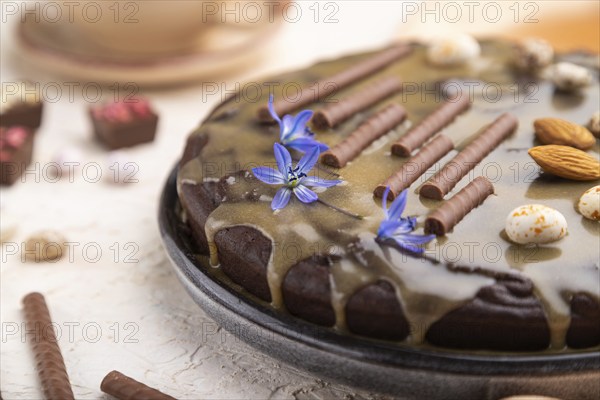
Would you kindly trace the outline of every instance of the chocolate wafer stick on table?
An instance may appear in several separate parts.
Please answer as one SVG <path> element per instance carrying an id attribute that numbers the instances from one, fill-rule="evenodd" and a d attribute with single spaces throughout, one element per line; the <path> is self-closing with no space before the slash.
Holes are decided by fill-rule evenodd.
<path id="1" fill-rule="evenodd" d="M 341 168 L 358 156 L 360 153 L 374 141 L 388 132 L 403 121 L 406 116 L 406 112 L 404 108 L 398 104 L 392 103 L 368 119 L 362 124 L 344 140 L 325 152 L 321 156 L 321 162 L 332 167 Z"/>
<path id="2" fill-rule="evenodd" d="M 432 199 L 440 200 L 455 187 L 458 182 L 466 175 L 492 151 L 507 137 L 514 132 L 518 125 L 518 119 L 513 115 L 508 113 L 504 113 L 490 124 L 481 134 L 461 151 L 436 174 L 423 185 L 420 190 L 420 194 L 424 197 Z"/>
<path id="3" fill-rule="evenodd" d="M 411 46 L 404 44 L 399 44 L 381 51 L 358 63 L 330 77 L 321 79 L 310 86 L 303 88 L 298 97 L 293 101 L 289 101 L 284 98 L 277 99 L 274 103 L 274 108 L 278 115 L 283 115 L 317 101 L 326 97 L 338 90 L 348 86 L 384 68 L 407 55 L 412 51 Z M 271 116 L 267 107 L 261 107 L 258 112 L 259 121 L 268 122 L 274 121 Z"/>
<path id="4" fill-rule="evenodd" d="M 494 187 L 488 179 L 480 176 L 476 178 L 455 195 L 445 202 L 438 208 L 429 214 L 425 221 L 425 225 L 424 229 L 427 234 L 434 234 L 441 236 L 446 234 L 472 210 L 482 204 L 488 196 L 494 193 Z"/>
<path id="5" fill-rule="evenodd" d="M 362 111 L 393 94 L 400 92 L 402 88 L 402 83 L 397 77 L 391 76 L 379 80 L 352 94 L 340 100 L 339 102 L 330 104 L 324 108 L 316 112 L 312 120 L 314 126 L 320 129 L 331 128 L 348 119 L 357 113 Z"/>
<path id="6" fill-rule="evenodd" d="M 40 379 L 45 398 L 49 400 L 69 400 L 74 399 L 74 397 L 62 355 L 61 354 L 52 322 L 44 297 L 39 293 L 30 293 L 22 299 L 27 328 L 29 335 L 29 340 L 32 345 L 37 369 Z"/>
<path id="7" fill-rule="evenodd" d="M 469 95 L 461 95 L 450 99 L 445 102 L 406 133 L 392 145 L 392 154 L 405 157 L 410 156 L 413 151 L 421 146 L 435 134 L 454 120 L 459 115 L 465 111 L 470 107 Z"/>
<path id="8" fill-rule="evenodd" d="M 442 158 L 454 148 L 452 140 L 444 134 L 439 134 L 425 146 L 415 155 L 402 165 L 400 169 L 389 177 L 375 188 L 374 193 L 375 197 L 383 197 L 386 187 L 390 185 L 390 190 L 388 196 L 388 200 L 392 200 L 413 183 L 434 164 Z"/>
<path id="9" fill-rule="evenodd" d="M 115 397 L 120 400 L 174 400 L 176 399 L 129 377 L 115 370 L 107 374 L 101 383 L 101 389 L 102 391 Z"/>

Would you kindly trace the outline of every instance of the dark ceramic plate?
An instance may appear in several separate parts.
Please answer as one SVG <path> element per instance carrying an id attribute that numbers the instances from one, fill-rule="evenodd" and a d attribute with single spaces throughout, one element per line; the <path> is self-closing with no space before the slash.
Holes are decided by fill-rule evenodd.
<path id="1" fill-rule="evenodd" d="M 159 211 L 159 224 L 163 241 L 178 277 L 192 298 L 218 323 L 233 334 L 263 352 L 319 376 L 373 391 L 398 395 L 404 398 L 433 399 L 461 398 L 466 399 L 498 399 L 505 396 L 520 394 L 535 394 L 565 398 L 590 399 L 600 398 L 600 351 L 563 354 L 527 354 L 505 355 L 455 352 L 429 349 L 415 349 L 338 333 L 331 329 L 317 326 L 285 314 L 276 312 L 266 304 L 236 290 L 210 273 L 210 267 L 197 258 L 187 227 L 179 217 L 179 203 L 176 191 L 176 168 L 171 174 L 163 190 Z"/>

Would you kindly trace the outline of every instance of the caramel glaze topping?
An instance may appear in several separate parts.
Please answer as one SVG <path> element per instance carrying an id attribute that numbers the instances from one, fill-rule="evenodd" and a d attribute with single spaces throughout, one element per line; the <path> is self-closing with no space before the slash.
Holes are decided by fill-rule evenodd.
<path id="1" fill-rule="evenodd" d="M 406 121 L 375 141 L 342 169 L 320 166 L 318 172 L 323 178 L 335 179 L 338 175 L 347 183 L 319 192 L 323 201 L 365 218 L 356 220 L 321 203 L 305 205 L 293 198 L 288 207 L 274 213 L 269 206 L 278 187 L 263 184 L 251 178 L 251 173 L 237 173 L 261 165 L 275 166 L 272 149 L 279 136 L 278 126 L 258 123 L 257 114 L 267 103 L 269 94 L 267 85 L 261 93 L 245 93 L 219 106 L 192 135 L 205 145 L 200 154 L 182 164 L 178 178 L 178 190 L 184 185 L 211 183 L 223 178 L 226 188 L 217 208 L 210 213 L 205 228 L 206 238 L 214 245 L 214 234 L 227 227 L 246 226 L 259 230 L 273 245 L 266 272 L 273 308 L 284 309 L 280 285 L 291 266 L 316 254 L 335 254 L 330 270 L 332 302 L 336 317 L 335 329 L 346 330 L 344 307 L 350 295 L 366 285 L 384 280 L 393 286 L 411 326 L 429 327 L 445 315 L 472 300 L 479 290 L 495 284 L 494 274 L 522 276 L 531 281 L 546 314 L 551 333 L 552 351 L 563 351 L 570 320 L 570 300 L 579 292 L 599 301 L 599 248 L 600 224 L 587 220 L 577 213 L 575 206 L 581 194 L 594 183 L 570 181 L 544 176 L 526 153 L 535 143 L 532 124 L 535 119 L 552 116 L 583 124 L 600 106 L 597 70 L 592 86 L 575 95 L 556 92 L 551 83 L 520 75 L 511 68 L 512 44 L 504 42 L 482 41 L 482 56 L 465 66 L 444 68 L 427 65 L 424 47 L 416 46 L 411 54 L 307 107 L 316 111 L 333 98 L 343 98 L 365 89 L 385 76 L 401 76 L 405 86 L 401 92 L 344 121 L 333 130 L 315 130 L 318 139 L 332 147 L 342 142 L 370 116 L 392 103 L 401 104 L 407 111 Z M 410 185 L 406 215 L 420 216 L 417 232 L 421 234 L 425 217 L 445 202 L 418 197 L 418 188 L 477 136 L 477 127 L 485 127 L 503 113 L 510 112 L 519 120 L 519 127 L 453 188 L 448 199 L 478 176 L 488 177 L 496 193 L 470 213 L 445 236 L 441 236 L 426 245 L 425 258 L 414 258 L 377 243 L 375 236 L 383 215 L 381 199 L 373 197 L 375 187 L 398 170 L 408 159 L 390 155 L 390 146 L 440 106 L 445 99 L 440 95 L 442 81 L 455 88 L 463 82 L 463 95 L 472 95 L 472 106 L 442 130 L 454 142 L 455 148 Z M 507 212 L 518 206 L 530 203 L 541 203 L 559 210 L 568 220 L 569 234 L 558 242 L 540 247 L 521 246 L 510 243 L 502 233 Z M 281 99 L 286 82 L 295 82 L 307 88 L 317 80 L 324 80 L 374 56 L 368 53 L 320 63 L 308 69 L 273 78 L 268 82 L 281 82 L 274 92 L 275 99 Z M 420 344 L 424 336 L 413 332 L 407 341 Z M 210 245 L 212 262 L 218 264 L 216 248 Z M 597 143 L 589 152 L 597 158 L 599 147 Z"/>

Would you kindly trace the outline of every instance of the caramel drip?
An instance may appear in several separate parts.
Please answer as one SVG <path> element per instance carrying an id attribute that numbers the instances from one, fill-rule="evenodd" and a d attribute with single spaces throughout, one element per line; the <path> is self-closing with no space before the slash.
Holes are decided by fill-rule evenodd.
<path id="1" fill-rule="evenodd" d="M 27 328 L 29 335 L 29 340 L 32 346 L 36 363 L 36 367 L 40 378 L 42 389 L 46 399 L 58 399 L 65 400 L 74 399 L 74 397 L 65 365 L 58 343 L 47 305 L 43 296 L 39 293 L 30 293 L 22 299 Z"/>
<path id="2" fill-rule="evenodd" d="M 405 157 L 410 156 L 413 151 L 421 146 L 431 137 L 436 133 L 449 124 L 459 115 L 465 111 L 470 107 L 469 95 L 463 94 L 447 101 L 426 117 L 418 124 L 392 145 L 392 154 Z"/>
<path id="3" fill-rule="evenodd" d="M 509 135 L 515 131 L 518 125 L 518 119 L 512 114 L 504 113 L 493 122 L 477 138 L 461 151 L 435 175 L 421 187 L 420 194 L 425 197 L 440 200 L 455 187 L 457 183 L 492 151 Z"/>
<path id="4" fill-rule="evenodd" d="M 283 281 L 290 268 L 301 260 L 324 251 L 329 243 L 323 241 L 320 246 L 316 246 L 313 240 L 320 236 L 310 224 L 293 223 L 294 219 L 299 217 L 302 212 L 298 207 L 294 211 L 290 208 L 264 215 L 264 210 L 270 210 L 269 201 L 258 201 L 246 208 L 244 213 L 240 213 L 240 209 L 233 203 L 229 204 L 225 203 L 211 213 L 205 226 L 205 232 L 209 242 L 211 261 L 213 267 L 218 266 L 218 256 L 214 238 L 218 231 L 235 226 L 247 226 L 255 228 L 272 243 L 272 249 L 267 266 L 267 276 L 273 307 L 280 309 L 284 308 L 282 292 Z M 320 203 L 310 205 L 315 220 L 321 219 L 331 211 Z M 348 217 L 338 213 L 337 217 L 341 221 Z M 284 241 L 277 240 L 278 237 L 285 237 Z M 276 223 L 278 218 L 282 218 L 280 223 Z M 293 198 L 291 202 L 298 201 Z"/>
<path id="5" fill-rule="evenodd" d="M 406 118 L 406 112 L 403 107 L 397 104 L 390 104 L 384 109 L 368 119 L 362 124 L 346 139 L 321 155 L 321 162 L 332 167 L 341 168 L 358 156 L 359 154 L 373 142 L 401 123 Z"/>
<path id="6" fill-rule="evenodd" d="M 155 400 L 174 400 L 176 399 L 129 377 L 115 370 L 107 374 L 101 383 L 101 390 L 106 393 L 120 400 L 146 400 L 150 399 Z"/>
<path id="7" fill-rule="evenodd" d="M 373 234 L 364 232 L 357 235 L 358 239 L 354 244 L 355 263 L 347 263 L 346 267 L 334 265 L 332 269 L 333 279 L 338 286 L 332 299 L 337 316 L 345 319 L 345 314 L 340 317 L 340 312 L 345 312 L 345 306 L 349 297 L 359 289 L 380 279 L 384 279 L 394 286 L 405 315 L 411 329 L 409 342 L 416 344 L 423 343 L 428 328 L 443 316 L 472 299 L 481 288 L 495 283 L 492 278 L 470 274 L 458 274 L 449 270 L 445 266 L 433 264 L 424 260 L 415 259 L 389 246 L 379 244 Z M 452 291 L 446 291 L 451 286 Z"/>
<path id="8" fill-rule="evenodd" d="M 431 141 L 414 156 L 410 159 L 396 172 L 375 188 L 374 195 L 380 198 L 382 197 L 388 185 L 390 189 L 388 197 L 392 200 L 424 174 L 426 170 L 432 166 L 454 148 L 452 141 L 447 136 L 440 134 Z"/>
<path id="9" fill-rule="evenodd" d="M 313 124 L 319 129 L 332 128 L 351 117 L 357 113 L 363 111 L 369 107 L 397 92 L 401 91 L 402 87 L 402 83 L 399 78 L 393 77 L 386 77 L 349 96 L 342 99 L 338 103 L 333 103 L 322 109 L 316 112 L 312 120 Z"/>
<path id="10" fill-rule="evenodd" d="M 371 75 L 409 54 L 412 50 L 410 46 L 402 44 L 384 50 L 332 76 L 320 80 L 301 91 L 299 97 L 291 101 L 281 98 L 274 102 L 274 109 L 278 115 L 283 115 L 320 100 L 339 90 L 351 85 L 362 79 Z M 259 120 L 266 122 L 273 121 L 268 109 L 265 107 L 259 109 Z"/>

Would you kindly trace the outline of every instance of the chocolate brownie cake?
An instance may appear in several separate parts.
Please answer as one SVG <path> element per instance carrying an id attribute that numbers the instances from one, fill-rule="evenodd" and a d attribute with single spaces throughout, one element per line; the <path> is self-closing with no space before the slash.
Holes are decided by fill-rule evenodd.
<path id="1" fill-rule="evenodd" d="M 199 254 L 207 255 L 218 274 L 246 296 L 307 321 L 353 335 L 398 342 L 403 345 L 457 349 L 511 351 L 597 351 L 600 345 L 600 223 L 579 213 L 578 199 L 600 179 L 599 148 L 595 139 L 590 143 L 584 126 L 600 106 L 598 56 L 585 54 L 554 54 L 547 44 L 535 42 L 513 43 L 493 40 L 440 44 L 399 43 L 382 50 L 319 63 L 310 68 L 267 79 L 265 86 L 250 85 L 217 107 L 189 137 L 178 170 L 178 196 Z M 581 148 L 556 141 L 569 135 Z M 546 131 L 533 123 L 543 118 Z"/>

